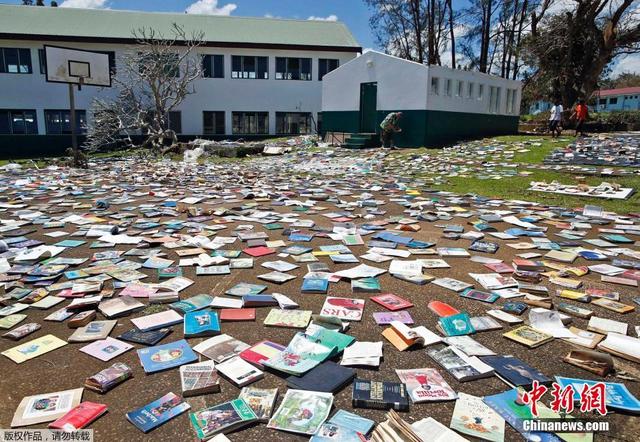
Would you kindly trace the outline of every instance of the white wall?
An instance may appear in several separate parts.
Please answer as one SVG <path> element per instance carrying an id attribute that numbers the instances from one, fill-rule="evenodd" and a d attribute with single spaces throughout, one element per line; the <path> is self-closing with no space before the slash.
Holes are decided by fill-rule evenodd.
<path id="1" fill-rule="evenodd" d="M 355 53 L 336 52 L 217 48 L 203 47 L 197 52 L 205 54 L 221 54 L 225 56 L 224 79 L 203 78 L 195 82 L 196 93 L 188 97 L 178 110 L 182 111 L 182 135 L 202 134 L 202 110 L 226 111 L 226 133 L 231 134 L 231 111 L 269 111 L 269 132 L 275 134 L 275 112 L 312 112 L 315 119 L 321 108 L 322 82 L 318 80 L 318 58 L 339 58 L 341 66 L 355 57 Z M 69 109 L 67 85 L 46 82 L 45 75 L 40 73 L 37 49 L 49 44 L 80 49 L 110 51 L 116 51 L 116 69 L 118 65 L 118 57 L 127 50 L 127 46 L 106 44 L 0 40 L 0 47 L 31 48 L 33 74 L 0 74 L 0 109 L 36 109 L 40 134 L 45 134 L 44 109 Z M 269 80 L 231 79 L 231 55 L 269 56 Z M 275 57 L 312 57 L 312 81 L 275 80 Z M 91 119 L 90 105 L 93 97 L 98 94 L 105 96 L 113 95 L 116 90 L 84 86 L 81 92 L 76 91 L 76 108 L 87 110 L 87 120 Z"/>
<path id="2" fill-rule="evenodd" d="M 324 77 L 322 96 L 322 111 L 349 111 L 360 110 L 360 83 L 377 82 L 377 110 L 418 110 L 425 109 L 427 97 L 427 83 L 428 73 L 425 66 L 373 51 L 369 51 L 337 69 Z"/>
<path id="3" fill-rule="evenodd" d="M 459 70 L 438 66 L 429 66 L 429 92 L 427 100 L 427 109 L 432 110 L 437 110 L 455 112 L 482 113 L 491 113 L 505 115 L 519 115 L 521 95 L 521 82 L 476 72 Z M 490 109 L 490 86 L 501 87 L 499 109 L 495 112 Z M 515 113 L 508 112 L 507 105 L 507 89 L 516 90 L 514 107 Z M 439 86 L 439 92 L 436 96 L 431 90 L 431 82 L 434 77 L 438 78 Z M 451 79 L 451 96 L 445 96 L 445 79 Z M 457 96 L 457 87 L 458 81 L 463 81 L 462 96 Z M 468 97 L 468 83 L 474 83 L 473 97 Z M 484 85 L 482 99 L 478 98 L 479 85 Z"/>

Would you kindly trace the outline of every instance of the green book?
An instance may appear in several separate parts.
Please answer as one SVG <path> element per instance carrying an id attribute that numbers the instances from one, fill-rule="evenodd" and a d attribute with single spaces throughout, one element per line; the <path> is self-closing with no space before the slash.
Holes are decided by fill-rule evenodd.
<path id="1" fill-rule="evenodd" d="M 197 437 L 201 440 L 206 440 L 219 433 L 228 433 L 258 420 L 257 416 L 248 404 L 242 399 L 238 398 L 224 403 L 209 407 L 203 409 L 189 414 L 190 421 L 196 433 Z"/>

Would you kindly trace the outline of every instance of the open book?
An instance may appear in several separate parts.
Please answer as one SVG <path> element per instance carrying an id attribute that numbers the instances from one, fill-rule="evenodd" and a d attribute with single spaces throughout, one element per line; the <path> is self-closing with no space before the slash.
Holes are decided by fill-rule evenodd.
<path id="1" fill-rule="evenodd" d="M 400 351 L 403 351 L 415 345 L 423 347 L 443 341 L 442 338 L 429 330 L 426 327 L 422 326 L 411 328 L 399 321 L 392 321 L 389 328 L 385 329 L 381 334 Z"/>

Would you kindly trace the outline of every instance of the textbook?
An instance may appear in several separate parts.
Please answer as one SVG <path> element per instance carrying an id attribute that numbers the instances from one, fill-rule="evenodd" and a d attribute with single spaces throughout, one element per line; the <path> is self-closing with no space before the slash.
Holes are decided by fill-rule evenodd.
<path id="1" fill-rule="evenodd" d="M 550 384 L 552 380 L 537 369 L 527 364 L 521 360 L 513 356 L 493 355 L 495 356 L 484 356 L 480 357 L 481 361 L 490 366 L 495 370 L 495 374 L 508 385 L 515 387 L 522 387 L 529 389 L 535 379 L 541 384 Z"/>
<path id="2" fill-rule="evenodd" d="M 183 322 L 183 317 L 174 310 L 168 310 L 132 319 L 130 320 L 140 331 L 150 331 L 175 325 Z"/>
<path id="3" fill-rule="evenodd" d="M 133 348 L 133 346 L 117 339 L 108 337 L 104 340 L 97 340 L 79 349 L 82 352 L 103 361 L 108 361 L 120 355 Z"/>
<path id="4" fill-rule="evenodd" d="M 352 385 L 352 407 L 357 408 L 388 409 L 393 409 L 399 411 L 409 411 L 409 403 L 408 394 L 404 383 L 388 381 L 377 381 L 361 379 L 355 379 Z"/>
<path id="5" fill-rule="evenodd" d="M 628 389 L 624 384 L 611 382 L 604 382 L 606 391 L 605 397 L 607 407 L 624 411 L 635 414 L 640 413 L 640 402 Z M 592 386 L 600 381 L 555 376 L 555 379 L 562 389 L 569 385 L 573 386 L 574 398 L 576 402 L 580 400 L 580 395 L 585 385 Z"/>
<path id="6" fill-rule="evenodd" d="M 49 424 L 48 428 L 66 431 L 73 431 L 84 428 L 92 422 L 107 412 L 107 405 L 86 401 L 79 404 L 63 416 Z"/>
<path id="7" fill-rule="evenodd" d="M 80 404 L 83 392 L 83 388 L 79 388 L 68 390 L 55 392 L 24 397 L 21 401 L 17 408 L 10 425 L 12 428 L 28 426 L 53 421 L 62 417 L 75 407 Z"/>
<path id="8" fill-rule="evenodd" d="M 197 361 L 197 357 L 185 339 L 177 341 L 161 345 L 139 349 L 137 351 L 138 356 L 143 367 L 146 373 L 153 373 Z"/>
<path id="9" fill-rule="evenodd" d="M 520 343 L 530 348 L 534 348 L 553 340 L 553 336 L 533 328 L 529 326 L 525 325 L 503 334 L 504 337 Z"/>
<path id="10" fill-rule="evenodd" d="M 331 361 L 325 361 L 312 369 L 301 376 L 290 376 L 286 378 L 287 386 L 294 389 L 336 393 L 348 384 L 355 378 L 356 374 L 354 370 L 337 364 Z"/>
<path id="11" fill-rule="evenodd" d="M 409 312 L 405 310 L 399 310 L 401 311 L 381 312 L 375 312 L 372 314 L 375 321 L 378 325 L 387 325 L 394 321 L 400 322 L 404 324 L 413 324 L 414 321 Z"/>
<path id="12" fill-rule="evenodd" d="M 465 434 L 481 439 L 494 442 L 504 442 L 505 420 L 489 406 L 479 397 L 460 392 L 456 401 L 450 425 L 451 428 Z"/>
<path id="13" fill-rule="evenodd" d="M 239 357 L 235 356 L 220 363 L 216 364 L 216 368 L 221 375 L 234 384 L 239 387 L 243 387 L 264 377 L 264 373 L 253 365 Z"/>
<path id="14" fill-rule="evenodd" d="M 220 333 L 220 324 L 218 320 L 218 314 L 215 312 L 207 310 L 200 310 L 196 311 L 187 312 L 184 317 L 184 321 L 183 332 L 185 337 L 200 337 L 216 335 Z"/>
<path id="15" fill-rule="evenodd" d="M 130 342 L 151 346 L 155 345 L 172 332 L 171 328 L 165 328 L 149 331 L 144 332 L 134 328 L 125 332 L 117 337 L 118 339 Z"/>
<path id="16" fill-rule="evenodd" d="M 186 411 L 190 409 L 189 404 L 185 402 L 178 396 L 173 393 L 169 393 L 156 400 L 144 406 L 126 413 L 126 418 L 141 431 L 146 433 L 163 424 Z"/>
<path id="17" fill-rule="evenodd" d="M 83 327 L 76 329 L 72 335 L 68 339 L 69 342 L 87 342 L 106 338 L 115 326 L 118 320 L 109 320 L 107 321 L 93 321 Z"/>
<path id="18" fill-rule="evenodd" d="M 242 321 L 254 321 L 256 317 L 256 312 L 255 308 L 242 308 L 236 309 L 230 308 L 226 308 L 220 310 L 219 318 L 221 322 Z"/>
<path id="19" fill-rule="evenodd" d="M 220 391 L 219 376 L 216 369 L 214 361 L 208 360 L 202 362 L 184 365 L 180 366 L 179 370 L 181 382 L 182 393 L 184 397 L 193 396 L 211 393 L 216 393 Z"/>
<path id="20" fill-rule="evenodd" d="M 265 326 L 285 327 L 292 328 L 305 328 L 311 319 L 312 311 L 308 310 L 295 310 L 271 309 L 264 321 Z"/>
<path id="21" fill-rule="evenodd" d="M 328 393 L 290 389 L 286 393 L 279 407 L 275 412 L 267 424 L 267 428 L 309 435 L 314 435 L 327 418 L 330 412 L 333 402 L 333 394 Z"/>
<path id="22" fill-rule="evenodd" d="M 243 307 L 255 307 L 270 306 L 274 306 L 279 305 L 277 301 L 272 295 L 264 294 L 259 295 L 246 295 L 242 297 L 242 303 Z"/>
<path id="23" fill-rule="evenodd" d="M 101 301 L 98 308 L 103 315 L 108 318 L 114 318 L 126 315 L 145 308 L 145 305 L 139 301 L 133 298 L 124 296 L 126 297 L 116 297 Z"/>
<path id="24" fill-rule="evenodd" d="M 247 405 L 252 409 L 260 422 L 267 422 L 272 414 L 278 394 L 278 388 L 267 389 L 252 387 L 243 387 L 238 397 L 244 400 Z"/>
<path id="25" fill-rule="evenodd" d="M 263 369 L 262 363 L 267 360 L 275 357 L 285 350 L 285 346 L 266 340 L 258 343 L 240 352 L 239 356 L 243 359 L 253 364 L 259 368 Z"/>
<path id="26" fill-rule="evenodd" d="M 262 363 L 265 367 L 282 372 L 299 376 L 315 367 L 327 359 L 335 355 L 337 351 L 336 347 L 329 348 L 316 342 L 303 333 L 298 332 L 284 350 L 273 357 L 267 360 Z"/>
<path id="27" fill-rule="evenodd" d="M 493 376 L 493 368 L 484 363 L 476 357 L 467 355 L 456 347 L 450 346 L 439 349 L 430 349 L 426 352 L 431 358 L 449 372 L 455 378 L 460 382 L 464 382 L 482 378 Z"/>
<path id="28" fill-rule="evenodd" d="M 405 309 L 413 306 L 412 303 L 394 294 L 389 293 L 387 294 L 383 294 L 372 297 L 369 299 L 381 305 L 391 311 L 395 311 Z"/>
<path id="29" fill-rule="evenodd" d="M 406 387 L 407 392 L 413 403 L 436 401 L 451 400 L 455 399 L 457 395 L 436 369 L 430 368 L 419 368 L 417 369 L 395 369 L 396 373 L 400 380 Z"/>
<path id="30" fill-rule="evenodd" d="M 225 360 L 238 355 L 249 347 L 249 345 L 226 334 L 222 334 L 208 339 L 200 343 L 193 347 L 193 350 L 214 361 L 217 363 L 223 362 Z"/>
<path id="31" fill-rule="evenodd" d="M 437 328 L 446 336 L 457 336 L 475 333 L 475 330 L 471 324 L 470 319 L 467 313 L 457 313 L 459 314 L 439 318 Z"/>
<path id="32" fill-rule="evenodd" d="M 202 309 L 212 304 L 213 298 L 210 296 L 205 294 L 201 294 L 170 304 L 169 303 L 169 307 L 179 313 L 185 314 L 185 313 Z"/>
<path id="33" fill-rule="evenodd" d="M 328 279 L 312 278 L 304 278 L 301 290 L 302 293 L 323 293 L 321 294 L 327 293 L 329 283 Z"/>

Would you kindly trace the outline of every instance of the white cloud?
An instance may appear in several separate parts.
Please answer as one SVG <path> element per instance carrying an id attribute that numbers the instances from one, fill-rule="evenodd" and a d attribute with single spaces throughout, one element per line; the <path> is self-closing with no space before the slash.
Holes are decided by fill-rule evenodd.
<path id="1" fill-rule="evenodd" d="M 108 9 L 108 0 L 66 0 L 59 6 L 62 7 L 74 8 L 95 9 Z"/>
<path id="2" fill-rule="evenodd" d="M 338 16 L 334 14 L 332 14 L 325 17 L 314 16 L 310 16 L 309 15 L 308 20 L 325 21 L 336 21 L 338 20 Z"/>
<path id="3" fill-rule="evenodd" d="M 185 13 L 192 14 L 217 15 L 225 16 L 229 16 L 238 6 L 234 3 L 230 3 L 223 5 L 225 6 L 218 7 L 218 0 L 197 0 L 197 1 L 188 6 Z"/>
<path id="4" fill-rule="evenodd" d="M 640 54 L 628 54 L 619 57 L 615 63 L 612 69 L 610 76 L 611 78 L 615 78 L 623 73 L 635 73 L 640 74 Z"/>

